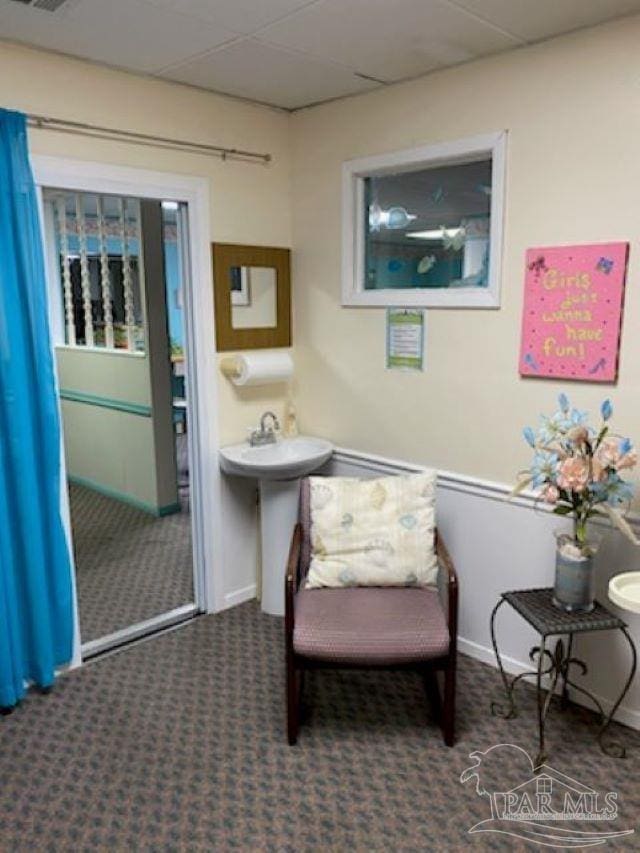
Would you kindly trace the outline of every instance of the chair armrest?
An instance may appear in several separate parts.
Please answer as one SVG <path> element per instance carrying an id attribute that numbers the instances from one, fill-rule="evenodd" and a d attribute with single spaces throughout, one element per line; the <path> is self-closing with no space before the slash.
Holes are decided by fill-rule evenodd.
<path id="1" fill-rule="evenodd" d="M 438 586 L 442 605 L 446 615 L 451 640 L 455 642 L 457 635 L 458 587 L 458 579 L 454 565 L 444 541 L 436 529 L 435 546 L 439 569 Z"/>
<path id="2" fill-rule="evenodd" d="M 298 584 L 301 547 L 302 531 L 301 525 L 297 523 L 294 529 L 286 568 L 285 583 L 285 631 L 288 637 L 293 632 L 294 618 L 294 599 Z"/>

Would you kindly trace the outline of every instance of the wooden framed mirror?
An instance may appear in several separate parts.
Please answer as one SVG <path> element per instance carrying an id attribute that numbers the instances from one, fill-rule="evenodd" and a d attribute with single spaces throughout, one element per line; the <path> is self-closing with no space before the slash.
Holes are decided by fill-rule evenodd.
<path id="1" fill-rule="evenodd" d="M 290 250 L 286 248 L 264 247 L 234 244 L 212 243 L 217 351 L 224 351 L 291 346 Z"/>

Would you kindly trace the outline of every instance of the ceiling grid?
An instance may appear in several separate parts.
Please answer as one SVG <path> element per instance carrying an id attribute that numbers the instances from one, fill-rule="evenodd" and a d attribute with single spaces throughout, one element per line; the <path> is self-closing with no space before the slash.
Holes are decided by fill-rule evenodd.
<path id="1" fill-rule="evenodd" d="M 289 110 L 363 92 L 434 71 L 640 11 L 640 0 L 407 0 L 244 0 L 102 0 L 0 0 L 0 39 L 13 41 Z"/>

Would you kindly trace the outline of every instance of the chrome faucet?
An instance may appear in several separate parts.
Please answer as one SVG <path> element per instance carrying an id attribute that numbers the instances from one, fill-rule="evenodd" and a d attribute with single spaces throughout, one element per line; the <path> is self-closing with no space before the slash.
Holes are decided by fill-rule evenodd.
<path id="1" fill-rule="evenodd" d="M 277 417 L 273 412 L 267 411 L 261 416 L 259 428 L 252 430 L 249 437 L 249 444 L 252 446 L 258 446 L 276 443 L 277 439 L 277 433 L 280 429 L 280 425 Z M 271 426 L 267 426 L 267 420 L 271 418 Z"/>

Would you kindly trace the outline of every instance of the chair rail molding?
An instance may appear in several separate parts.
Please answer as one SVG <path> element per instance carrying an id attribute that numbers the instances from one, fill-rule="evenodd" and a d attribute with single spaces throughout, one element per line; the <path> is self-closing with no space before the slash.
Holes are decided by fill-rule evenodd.
<path id="1" fill-rule="evenodd" d="M 437 521 L 455 563 L 459 578 L 459 651 L 496 668 L 489 630 L 490 614 L 501 593 L 506 590 L 551 586 L 553 582 L 555 547 L 553 530 L 567 523 L 557 516 L 529 490 L 513 497 L 511 485 L 449 471 L 438 471 Z M 619 691 L 619 670 L 628 667 L 628 647 L 611 632 L 604 632 L 601 637 L 576 637 L 580 653 L 591 664 L 584 683 L 597 697 L 608 713 Z M 640 616 L 619 609 L 606 598 L 609 576 L 636 568 L 640 560 L 640 551 L 605 522 L 598 522 L 609 533 L 598 557 L 598 597 L 627 623 L 636 646 L 640 648 Z M 338 446 L 332 458 L 320 471 L 324 474 L 342 476 L 382 476 L 423 471 L 427 466 Z M 537 641 L 537 635 L 511 613 L 501 614 L 498 627 L 505 669 L 514 675 L 530 671 L 529 650 Z M 640 685 L 637 678 L 615 720 L 640 730 Z M 573 690 L 572 701 L 593 707 Z M 640 519 L 636 514 L 628 520 L 640 531 Z"/>
<path id="2" fill-rule="evenodd" d="M 514 495 L 512 485 L 445 470 L 438 470 L 437 481 L 440 488 L 476 495 L 495 501 L 506 502 L 510 505 L 527 507 L 541 513 L 553 514 L 552 506 L 542 503 L 533 490 L 524 490 Z M 332 459 L 339 463 L 357 465 L 363 465 L 367 470 L 379 472 L 381 475 L 418 472 L 425 470 L 427 466 L 345 448 L 336 447 Z M 626 516 L 626 520 L 634 527 L 640 530 L 640 515 L 631 513 Z M 612 529 L 606 520 L 592 519 L 590 523 Z"/>

